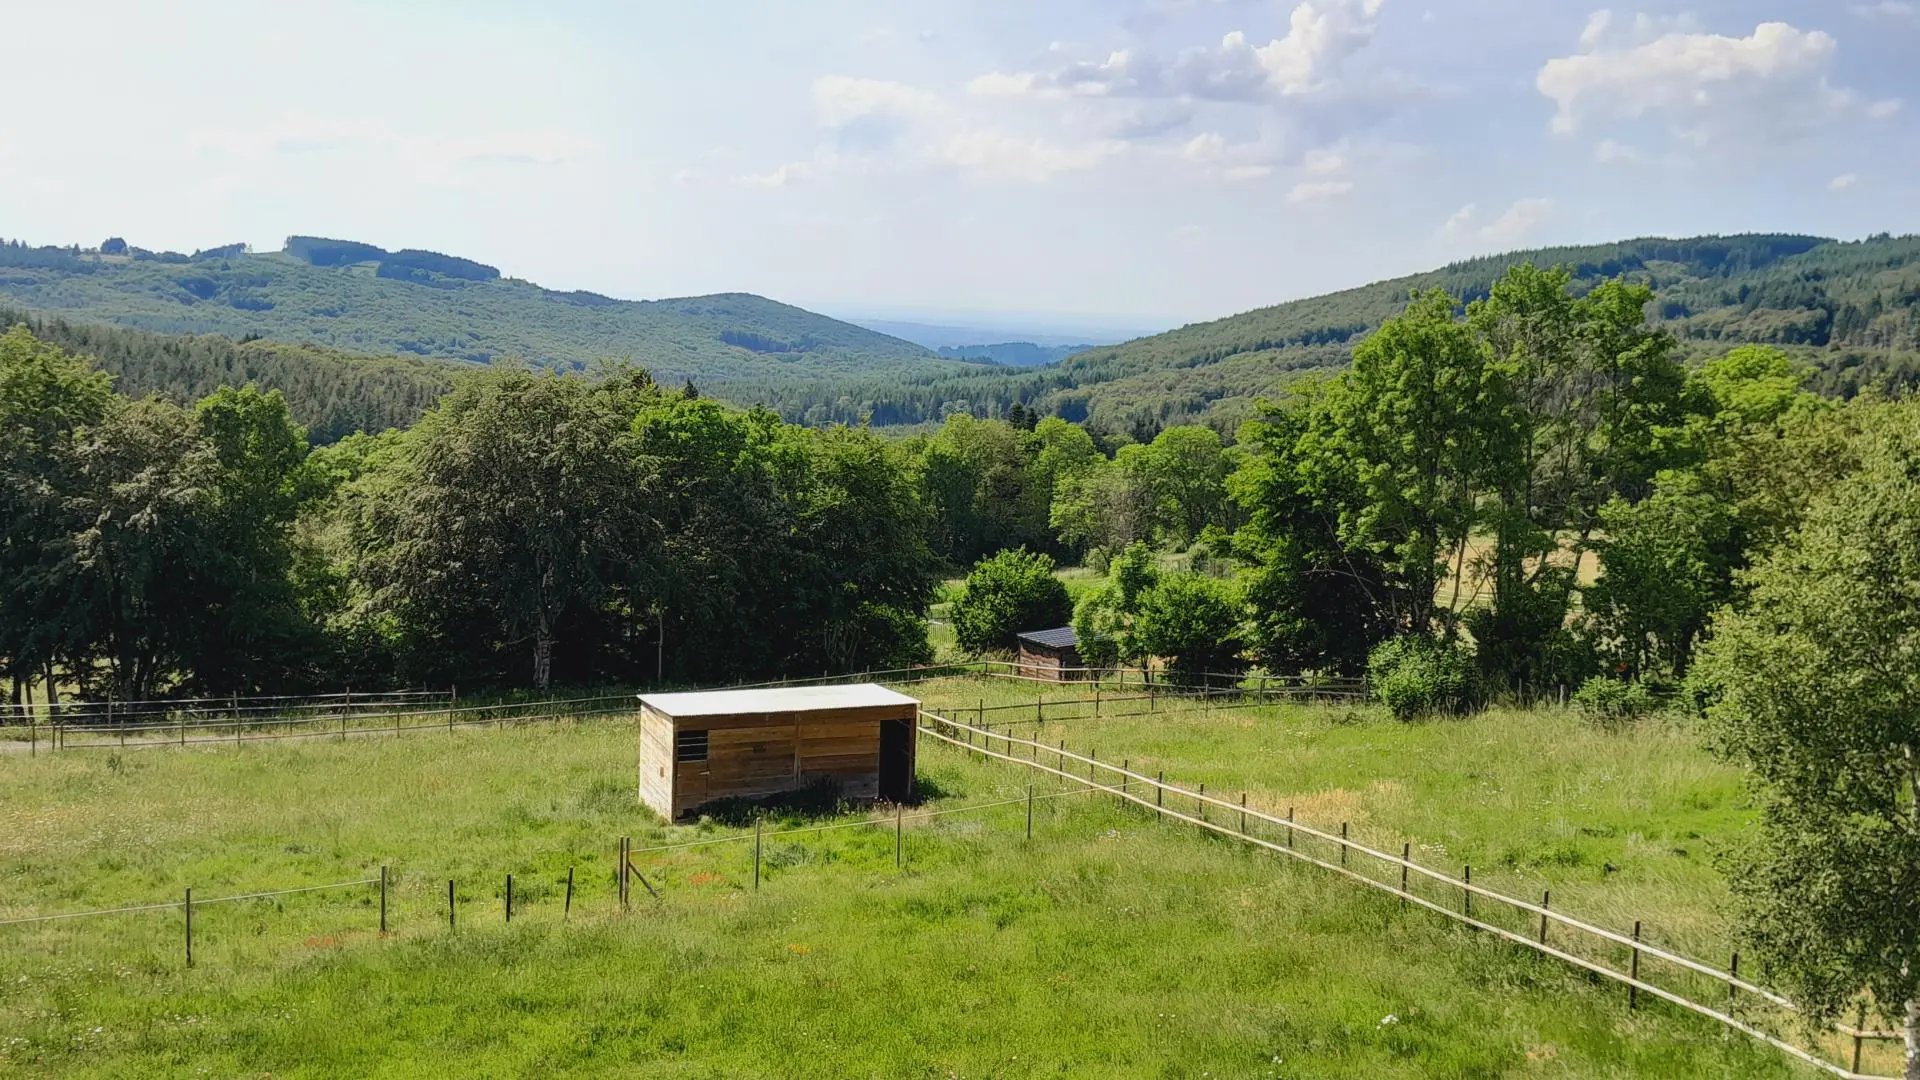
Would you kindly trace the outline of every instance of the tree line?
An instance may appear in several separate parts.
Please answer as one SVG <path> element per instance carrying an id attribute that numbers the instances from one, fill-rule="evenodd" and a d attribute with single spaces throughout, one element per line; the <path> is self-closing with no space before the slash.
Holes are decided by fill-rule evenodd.
<path id="1" fill-rule="evenodd" d="M 872 667 L 930 659 L 923 616 L 937 570 L 903 448 L 864 431 L 799 429 L 763 410 L 741 411 L 681 390 L 663 391 L 639 368 L 617 368 L 596 379 L 506 369 L 466 379 L 415 425 L 313 449 L 279 393 L 224 386 L 189 406 L 116 394 L 106 373 L 17 327 L 0 339 L 0 670 L 15 692 L 35 680 L 92 698 L 275 692 L 316 687 L 442 684 L 545 687 L 558 683 L 707 682 Z"/>

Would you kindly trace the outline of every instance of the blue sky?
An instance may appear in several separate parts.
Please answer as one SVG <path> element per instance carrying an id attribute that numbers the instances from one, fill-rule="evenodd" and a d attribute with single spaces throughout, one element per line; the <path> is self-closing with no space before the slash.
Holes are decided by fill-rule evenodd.
<path id="1" fill-rule="evenodd" d="M 1846 237 L 1920 231 L 1920 0 L 1706 0 L 1613 7 L 1548 0 L 987 0 L 640 3 L 144 4 L 70 0 L 58 5 L 7 4 L 9 107 L 0 114 L 0 235 L 65 244 L 122 235 L 138 245 L 187 250 L 240 240 L 271 249 L 293 231 L 450 251 L 548 285 L 639 298 L 742 289 L 833 311 L 1097 316 L 1131 327 L 1212 317 L 1516 246 L 1728 231 L 1801 231 Z"/>

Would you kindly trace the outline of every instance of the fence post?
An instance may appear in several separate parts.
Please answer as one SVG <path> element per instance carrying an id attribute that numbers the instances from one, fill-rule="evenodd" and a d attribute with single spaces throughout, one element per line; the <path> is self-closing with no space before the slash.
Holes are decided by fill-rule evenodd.
<path id="1" fill-rule="evenodd" d="M 193 951 L 192 932 L 193 910 L 192 888 L 188 886 L 185 890 L 185 900 L 184 904 L 185 916 L 185 963 L 188 968 L 193 967 Z"/>
<path id="2" fill-rule="evenodd" d="M 1409 877 L 1411 861 L 1411 847 L 1410 842 L 1403 842 L 1403 851 L 1401 863 L 1401 883 L 1400 888 L 1403 898 L 1403 907 L 1407 905 L 1406 896 L 1409 892 Z"/>
<path id="3" fill-rule="evenodd" d="M 1463 914 L 1471 917 L 1471 868 L 1469 864 L 1464 866 L 1462 879 L 1463 887 Z"/>
<path id="4" fill-rule="evenodd" d="M 762 819 L 756 816 L 755 821 L 754 844 L 753 887 L 756 891 L 760 887 L 762 844 Z"/>
<path id="5" fill-rule="evenodd" d="M 1096 682 L 1094 689 L 1094 714 L 1097 719 L 1101 714 L 1101 692 L 1099 684 Z"/>
<path id="6" fill-rule="evenodd" d="M 1097 750 L 1090 747 L 1088 754 L 1089 761 L 1088 765 L 1089 771 L 1089 781 L 1095 780 L 1097 759 Z"/>
<path id="7" fill-rule="evenodd" d="M 571 901 L 573 897 L 575 867 L 570 864 L 566 882 L 563 910 L 563 922 L 570 916 Z"/>
<path id="8" fill-rule="evenodd" d="M 630 883 L 631 885 L 630 837 L 621 837 L 621 864 L 619 872 L 620 882 L 620 896 L 623 907 L 630 907 L 631 898 Z"/>
<path id="9" fill-rule="evenodd" d="M 1196 797 L 1196 805 L 1198 816 L 1203 823 L 1206 819 L 1205 787 L 1204 783 L 1199 783 Z"/>
<path id="10" fill-rule="evenodd" d="M 383 864 L 380 868 L 379 883 L 379 933 L 385 935 L 388 931 L 388 883 L 389 875 L 387 866 Z"/>
<path id="11" fill-rule="evenodd" d="M 1630 965 L 1630 978 L 1635 981 L 1629 984 L 1629 1009 L 1637 1007 L 1638 989 L 1637 983 L 1639 974 L 1640 960 L 1640 950 L 1636 947 L 1641 938 L 1641 921 L 1636 919 L 1632 936 L 1636 945 L 1632 951 Z"/>
<path id="12" fill-rule="evenodd" d="M 1288 809 L 1287 816 L 1288 825 L 1287 832 L 1287 845 L 1290 849 L 1294 847 L 1295 839 L 1295 835 L 1293 825 L 1295 818 L 1295 808 L 1290 805 Z"/>
<path id="13" fill-rule="evenodd" d="M 1164 806 L 1164 770 L 1159 770 L 1157 774 L 1156 786 L 1155 790 L 1156 796 L 1156 807 L 1160 807 Z"/>
<path id="14" fill-rule="evenodd" d="M 1241 808 L 1239 822 L 1239 831 L 1244 835 L 1247 829 L 1246 820 L 1247 793 L 1243 791 L 1240 796 L 1239 802 Z"/>
<path id="15" fill-rule="evenodd" d="M 1033 820 L 1034 798 L 1033 787 L 1030 783 L 1027 788 L 1026 809 L 1026 840 L 1031 841 L 1033 832 Z"/>
<path id="16" fill-rule="evenodd" d="M 512 890 L 513 874 L 507 873 L 504 898 L 505 904 L 505 921 L 510 924 L 513 912 L 512 901 Z"/>
<path id="17" fill-rule="evenodd" d="M 1129 790 L 1130 772 L 1130 758 L 1123 757 L 1121 781 L 1120 787 L 1123 794 Z"/>
<path id="18" fill-rule="evenodd" d="M 178 723 L 179 744 L 184 747 L 187 741 L 185 717 L 183 712 Z"/>
<path id="19" fill-rule="evenodd" d="M 1550 901 L 1550 890 L 1545 890 L 1543 894 L 1541 905 L 1542 910 L 1540 921 L 1539 941 L 1543 946 L 1548 942 L 1548 918 L 1547 911 Z"/>
<path id="20" fill-rule="evenodd" d="M 449 912 L 449 931 L 455 930 L 457 926 L 456 909 L 455 880 L 449 878 L 447 891 Z"/>
<path id="21" fill-rule="evenodd" d="M 1341 865 L 1345 867 L 1348 863 L 1348 845 L 1349 823 L 1344 820 L 1341 824 Z"/>
<path id="22" fill-rule="evenodd" d="M 901 869 L 903 865 L 903 832 L 904 804 L 896 803 L 896 870 Z M 1029 792 L 1029 822 L 1031 817 L 1031 786 Z"/>
<path id="23" fill-rule="evenodd" d="M 1728 985 L 1728 996 L 1730 1007 L 1737 997 L 1738 989 L 1735 982 L 1738 978 L 1740 954 L 1737 950 L 1732 953 L 1729 973 L 1730 977 Z"/>
<path id="24" fill-rule="evenodd" d="M 1866 1023 L 1866 1005 L 1863 1000 L 1858 1006 L 1855 1029 L 1853 1036 L 1853 1047 L 1851 1071 L 1856 1074 L 1860 1073 L 1861 1064 L 1863 1037 L 1862 1032 Z"/>

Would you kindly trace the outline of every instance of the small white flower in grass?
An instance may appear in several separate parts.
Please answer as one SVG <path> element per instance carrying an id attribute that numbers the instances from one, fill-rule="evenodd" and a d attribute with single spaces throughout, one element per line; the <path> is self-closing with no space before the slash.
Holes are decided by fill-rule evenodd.
<path id="1" fill-rule="evenodd" d="M 1399 1023 L 1398 1015 L 1389 1014 L 1379 1021 L 1379 1026 L 1385 1026 Z"/>

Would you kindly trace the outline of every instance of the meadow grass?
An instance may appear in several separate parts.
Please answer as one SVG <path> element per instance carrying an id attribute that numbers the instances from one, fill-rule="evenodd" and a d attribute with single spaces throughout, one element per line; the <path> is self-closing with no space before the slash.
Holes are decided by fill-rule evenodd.
<path id="1" fill-rule="evenodd" d="M 1135 770 L 1234 799 L 1245 791 L 1250 806 L 1332 831 L 1347 821 L 1355 839 L 1395 853 L 1408 841 L 1418 861 L 1457 874 L 1471 864 L 1475 882 L 1533 900 L 1550 888 L 1556 907 L 1621 930 L 1643 920 L 1649 939 L 1722 963 L 1733 947 L 1721 857 L 1733 850 L 1751 819 L 1738 770 L 1712 756 L 1687 724 L 1661 718 L 1609 731 L 1564 708 L 1494 709 L 1465 718 L 1399 722 L 1373 705 L 1295 704 L 1205 709 L 1169 699 L 1145 716 L 1059 719 L 1065 713 L 1091 711 L 1057 706 L 1038 728 L 1022 709 L 987 713 L 996 724 L 1017 722 L 1012 734 L 1097 754 L 1103 760 L 1130 759 Z M 971 722 L 973 708 L 1089 696 L 1092 687 L 954 678 L 924 684 L 919 690 L 930 709 L 948 708 L 956 719 Z M 1141 701 L 1107 706 L 1107 714 L 1147 708 Z M 1108 686 L 1105 695 L 1140 692 Z"/>
<path id="2" fill-rule="evenodd" d="M 391 935 L 379 937 L 370 887 L 203 908 L 196 916 L 196 967 L 183 968 L 178 910 L 0 928 L 0 1073 L 25 1076 L 302 1076 L 1021 1077 L 1108 1076 L 1209 1077 L 1781 1077 L 1803 1075 L 1777 1054 L 1663 1006 L 1627 1011 L 1621 991 L 1339 880 L 1081 793 L 1038 801 L 1033 841 L 1026 841 L 1022 804 L 906 822 L 906 869 L 896 871 L 891 817 L 857 809 L 835 819 L 873 826 L 766 839 L 760 889 L 752 888 L 750 843 L 736 842 L 637 856 L 662 898 L 619 911 L 611 866 L 619 835 L 640 847 L 746 835 L 714 821 L 668 828 L 634 803 L 631 725 L 603 720 L 401 737 L 0 758 L 0 918 L 174 898 L 190 884 L 199 897 L 361 878 L 392 867 Z M 920 771 L 930 810 L 1022 797 L 1032 775 L 923 739 Z M 1424 729 L 1372 723 L 1382 768 L 1448 767 L 1436 747 L 1395 748 Z M 955 679 L 922 688 L 929 700 L 1007 692 L 1007 684 Z M 1248 727 L 1220 725 L 1229 754 L 1278 721 L 1250 714 Z M 1411 799 L 1382 801 L 1372 824 L 1421 821 Z M 1465 845 L 1501 836 L 1495 811 L 1470 814 Z M 1194 731 L 1157 752 L 1203 754 L 1211 737 Z M 506 872 L 515 873 L 516 918 L 506 926 L 500 897 Z M 568 866 L 575 867 L 575 908 L 563 924 L 560 893 Z M 458 881 L 460 926 L 445 927 L 447 879 Z M 1125 734 L 1174 739 L 1166 718 Z M 770 832 L 821 823 L 791 814 L 769 822 Z M 1510 817 L 1556 818 L 1520 797 Z M 1513 779 L 1490 769 L 1488 793 Z"/>

